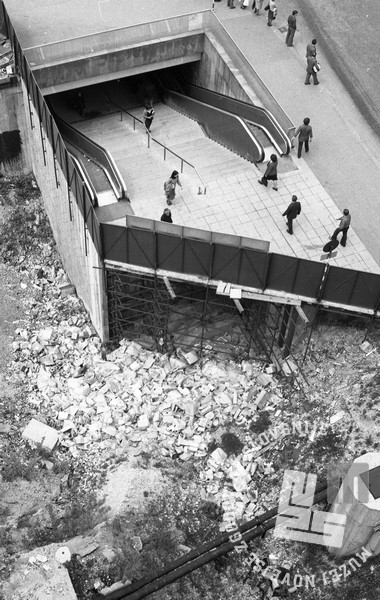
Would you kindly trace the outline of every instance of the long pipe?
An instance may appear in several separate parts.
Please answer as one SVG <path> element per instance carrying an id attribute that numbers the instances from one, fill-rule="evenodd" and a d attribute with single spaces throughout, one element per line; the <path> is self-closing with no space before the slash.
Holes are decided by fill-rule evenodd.
<path id="1" fill-rule="evenodd" d="M 95 594 L 94 600 L 104 599 L 109 600 L 139 600 L 187 575 L 197 569 L 234 550 L 235 544 L 230 541 L 230 533 L 224 533 L 213 540 L 173 561 L 158 574 L 139 580 L 132 584 L 122 587 L 107 595 Z M 278 512 L 278 506 L 239 526 L 239 530 L 242 535 L 242 539 L 247 542 L 261 535 L 275 526 L 275 517 Z M 327 496 L 327 486 L 325 482 L 315 488 L 313 495 L 313 504 L 323 501 Z"/>

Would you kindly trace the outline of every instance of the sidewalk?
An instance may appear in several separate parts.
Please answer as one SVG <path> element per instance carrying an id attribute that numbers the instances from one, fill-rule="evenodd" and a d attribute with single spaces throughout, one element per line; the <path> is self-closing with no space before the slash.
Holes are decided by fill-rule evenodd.
<path id="1" fill-rule="evenodd" d="M 279 14 L 271 29 L 266 25 L 266 12 L 262 11 L 258 18 L 250 9 L 240 10 L 240 4 L 235 0 L 236 10 L 230 10 L 224 0 L 215 4 L 215 13 L 227 30 L 295 124 L 299 125 L 305 116 L 310 116 L 314 137 L 309 155 L 299 161 L 293 153 L 294 162 L 302 169 L 305 162 L 331 197 L 337 207 L 337 218 L 344 207 L 349 208 L 352 215 L 352 226 L 375 260 L 380 265 L 380 245 L 377 238 L 380 227 L 379 195 L 380 183 L 380 164 L 376 157 L 380 155 L 380 142 L 361 115 L 318 46 L 318 58 L 323 67 L 319 75 L 320 83 L 318 87 L 304 85 L 306 63 L 305 48 L 315 34 L 310 32 L 300 10 L 297 20 L 298 30 L 295 37 L 294 48 L 288 48 L 285 43 L 287 17 L 295 7 L 295 3 L 288 0 L 278 2 Z M 346 250 L 356 253 L 351 241 Z M 308 232 L 313 245 L 312 232 Z"/>

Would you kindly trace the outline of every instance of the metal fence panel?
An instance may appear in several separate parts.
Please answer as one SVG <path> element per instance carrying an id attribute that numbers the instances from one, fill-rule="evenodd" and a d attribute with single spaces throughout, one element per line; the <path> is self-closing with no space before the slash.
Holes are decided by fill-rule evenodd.
<path id="1" fill-rule="evenodd" d="M 211 268 L 211 275 L 212 279 L 222 280 L 231 283 L 238 283 L 240 266 L 241 251 L 239 248 L 228 245 L 214 244 L 213 253 L 213 258 Z"/>
<path id="2" fill-rule="evenodd" d="M 183 256 L 184 246 L 182 238 L 178 236 L 161 233 L 156 233 L 157 237 L 157 263 L 160 269 L 169 270 L 167 271 L 183 272 Z"/>
<path id="3" fill-rule="evenodd" d="M 105 259 L 118 262 L 128 262 L 127 259 L 128 254 L 127 250 L 128 246 L 127 241 L 127 229 L 123 226 L 105 224 L 101 224 L 101 232 Z"/>
<path id="4" fill-rule="evenodd" d="M 192 239 L 187 239 L 183 238 L 184 250 L 183 271 L 186 273 L 208 277 L 210 276 L 210 272 L 212 253 L 212 245 L 210 243 Z"/>
<path id="5" fill-rule="evenodd" d="M 355 306 L 374 309 L 376 308 L 380 295 L 380 279 L 379 275 L 361 272 L 335 267 L 331 267 L 328 274 L 322 300 Z"/>
<path id="6" fill-rule="evenodd" d="M 245 249 L 241 249 L 241 259 L 238 284 L 244 286 L 248 286 L 265 290 L 266 278 L 270 256 L 270 255 L 257 250 Z"/>
<path id="7" fill-rule="evenodd" d="M 316 298 L 318 293 L 325 266 L 324 264 L 288 256 L 279 255 L 280 254 L 271 254 L 271 263 L 266 286 L 270 289 Z"/>
<path id="8" fill-rule="evenodd" d="M 157 268 L 156 259 L 156 236 L 154 232 L 138 229 L 127 228 L 127 262 L 139 266 L 147 268 Z"/>

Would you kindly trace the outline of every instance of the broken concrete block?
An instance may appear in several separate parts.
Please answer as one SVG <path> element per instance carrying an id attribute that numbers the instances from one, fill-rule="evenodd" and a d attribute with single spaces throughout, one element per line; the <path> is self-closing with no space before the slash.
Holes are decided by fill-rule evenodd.
<path id="1" fill-rule="evenodd" d="M 36 444 L 40 445 L 44 448 L 51 451 L 54 449 L 58 441 L 58 431 L 49 426 L 45 424 L 40 422 L 33 418 L 29 423 L 23 432 L 22 437 L 27 440 Z"/>
<path id="2" fill-rule="evenodd" d="M 116 553 L 110 548 L 107 547 L 102 549 L 102 554 L 109 563 L 113 562 L 116 558 Z"/>
<path id="3" fill-rule="evenodd" d="M 255 401 L 255 405 L 258 410 L 263 410 L 271 398 L 271 394 L 265 391 L 266 390 L 261 390 Z"/>
<path id="4" fill-rule="evenodd" d="M 61 295 L 64 298 L 70 295 L 72 295 L 76 293 L 76 289 L 74 285 L 73 285 L 69 282 L 64 282 L 58 285 Z"/>
<path id="5" fill-rule="evenodd" d="M 269 375 L 264 373 L 260 373 L 256 378 L 258 384 L 262 386 L 262 387 L 266 387 L 271 383 L 273 382 L 273 378 Z"/>
<path id="6" fill-rule="evenodd" d="M 367 351 L 368 353 L 371 349 L 371 345 L 368 341 L 364 341 L 360 346 L 361 350 L 366 353 Z"/>
<path id="7" fill-rule="evenodd" d="M 145 413 L 138 418 L 137 425 L 139 430 L 147 430 L 150 424 L 148 416 Z"/>
<path id="8" fill-rule="evenodd" d="M 141 538 L 138 536 L 133 536 L 131 539 L 131 543 L 133 548 L 138 552 L 139 552 L 142 550 L 143 546 Z"/>

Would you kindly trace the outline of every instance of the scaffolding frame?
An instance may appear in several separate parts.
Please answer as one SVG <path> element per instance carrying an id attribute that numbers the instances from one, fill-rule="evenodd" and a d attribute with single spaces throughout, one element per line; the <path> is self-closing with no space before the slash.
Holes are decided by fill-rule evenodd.
<path id="1" fill-rule="evenodd" d="M 106 268 L 106 274 L 110 335 L 110 340 L 116 342 L 123 338 L 134 340 L 154 351 L 172 354 L 194 350 L 200 359 L 211 356 L 240 360 L 252 358 L 264 364 L 273 363 L 280 370 L 285 362 L 288 366 L 291 374 L 303 385 L 306 381 L 295 358 L 288 360 L 297 323 L 298 314 L 295 306 L 246 298 L 242 298 L 237 301 L 227 296 L 218 294 L 216 288 L 208 282 L 174 280 L 157 274 Z M 290 363 L 297 366 L 298 376 Z"/>

